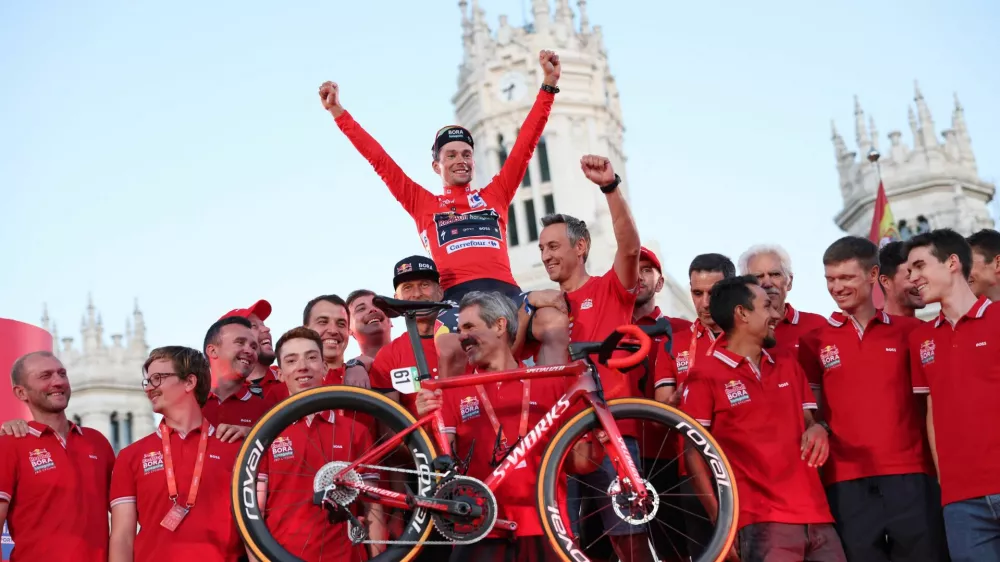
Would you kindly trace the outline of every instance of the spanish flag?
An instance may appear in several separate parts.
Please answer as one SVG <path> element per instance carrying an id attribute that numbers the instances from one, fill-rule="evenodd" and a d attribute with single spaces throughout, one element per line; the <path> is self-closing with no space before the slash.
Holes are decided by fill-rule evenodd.
<path id="1" fill-rule="evenodd" d="M 875 202 L 872 222 L 870 230 L 869 239 L 880 248 L 890 242 L 900 240 L 900 235 L 886 195 L 883 183 L 880 181 Z M 873 291 L 874 305 L 881 309 L 884 305 L 884 295 L 880 289 Z"/>

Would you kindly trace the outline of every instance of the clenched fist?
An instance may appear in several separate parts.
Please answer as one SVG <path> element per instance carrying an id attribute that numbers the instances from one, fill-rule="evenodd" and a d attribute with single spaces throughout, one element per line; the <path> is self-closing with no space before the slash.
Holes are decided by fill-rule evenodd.
<path id="1" fill-rule="evenodd" d="M 548 50 L 542 50 L 539 54 L 539 61 L 544 73 L 543 83 L 550 86 L 555 87 L 561 75 L 561 69 L 559 57 L 555 52 Z"/>
<path id="2" fill-rule="evenodd" d="M 339 94 L 339 87 L 335 82 L 327 81 L 320 86 L 319 95 L 324 109 L 331 113 L 334 117 L 338 117 L 344 110 L 340 103 Z"/>
<path id="3" fill-rule="evenodd" d="M 584 174 L 588 179 L 599 186 L 605 186 L 614 182 L 615 178 L 615 173 L 609 159 L 605 157 L 592 155 L 586 155 L 581 158 L 581 167 Z"/>

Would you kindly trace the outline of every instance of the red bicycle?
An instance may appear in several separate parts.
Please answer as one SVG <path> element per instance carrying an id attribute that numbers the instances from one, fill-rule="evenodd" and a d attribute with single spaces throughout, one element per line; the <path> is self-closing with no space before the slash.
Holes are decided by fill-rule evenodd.
<path id="1" fill-rule="evenodd" d="M 355 545 L 379 545 L 378 561 L 411 562 L 426 545 L 459 545 L 475 543 L 496 530 L 516 531 L 517 522 L 499 519 L 495 492 L 509 477 L 513 469 L 553 433 L 541 456 L 536 498 L 542 528 L 553 548 L 565 562 L 587 562 L 587 546 L 576 533 L 586 516 L 568 509 L 582 494 L 569 491 L 569 483 L 580 475 L 567 461 L 575 444 L 601 430 L 608 438 L 599 440 L 615 473 L 609 486 L 596 492 L 607 496 L 617 524 L 647 527 L 654 560 L 692 560 L 696 562 L 721 562 L 734 542 L 738 501 L 730 465 L 717 443 L 699 423 L 675 408 L 639 397 L 605 401 L 596 364 L 622 370 L 642 362 L 652 347 L 650 336 L 664 332 L 664 326 L 621 326 L 602 342 L 571 344 L 569 364 L 529 367 L 499 372 L 432 380 L 420 342 L 415 318 L 453 307 L 448 303 L 404 301 L 378 296 L 374 303 L 390 317 L 404 317 L 417 366 L 392 372 L 393 384 L 401 393 L 475 386 L 496 382 L 570 376 L 577 378 L 534 427 L 509 448 L 490 475 L 483 480 L 467 476 L 442 431 L 444 424 L 440 410 L 416 419 L 406 409 L 378 392 L 350 386 L 326 386 L 295 394 L 274 407 L 252 428 L 239 453 L 233 479 L 232 499 L 239 530 L 252 552 L 262 561 L 289 562 L 298 560 L 269 529 L 267 513 L 258 502 L 257 485 L 259 464 L 286 427 L 309 415 L 332 410 L 354 420 L 357 412 L 375 420 L 375 427 L 351 426 L 380 435 L 372 447 L 360 451 L 340 450 L 345 460 L 326 458 L 321 466 L 312 467 L 312 489 L 297 491 L 325 517 L 325 526 L 348 525 L 348 536 Z M 697 451 L 710 469 L 718 512 L 709 522 L 711 530 L 697 552 L 662 546 L 653 534 L 661 510 L 684 509 L 679 489 L 655 490 L 656 474 L 675 463 L 686 446 Z M 359 517 L 364 504 L 379 504 L 390 517 L 385 538 L 372 539 Z M 619 427 L 627 422 L 633 437 L 645 448 L 635 463 Z M 570 417 L 574 405 L 582 400 L 588 406 Z M 650 438 L 663 438 L 657 452 L 652 449 Z M 662 459 L 664 450 L 682 451 Z"/>

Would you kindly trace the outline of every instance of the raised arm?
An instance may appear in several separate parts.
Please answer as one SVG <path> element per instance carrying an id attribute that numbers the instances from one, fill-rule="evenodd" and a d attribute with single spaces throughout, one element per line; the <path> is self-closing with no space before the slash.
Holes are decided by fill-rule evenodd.
<path id="1" fill-rule="evenodd" d="M 619 187 L 621 179 L 614 171 L 610 159 L 600 156 L 588 155 L 581 158 L 581 167 L 586 177 L 601 188 L 606 197 L 613 223 L 613 229 L 617 244 L 617 249 L 614 262 L 614 269 L 623 286 L 629 290 L 636 287 L 639 277 L 639 256 L 641 248 L 640 238 L 628 204 Z"/>
<path id="2" fill-rule="evenodd" d="M 539 53 L 539 62 L 544 74 L 543 85 L 538 92 L 535 102 L 522 125 L 514 144 L 495 181 L 495 189 L 499 189 L 504 202 L 509 205 L 522 181 L 531 158 L 547 122 L 557 89 L 556 87 L 561 73 L 561 68 L 558 55 L 552 51 L 544 50 Z"/>
<path id="3" fill-rule="evenodd" d="M 359 125 L 340 103 L 338 84 L 327 81 L 320 88 L 319 93 L 323 106 L 334 118 L 337 125 L 366 160 L 370 163 L 394 196 L 411 216 L 416 217 L 422 208 L 436 203 L 434 196 L 409 178 L 372 136 Z"/>

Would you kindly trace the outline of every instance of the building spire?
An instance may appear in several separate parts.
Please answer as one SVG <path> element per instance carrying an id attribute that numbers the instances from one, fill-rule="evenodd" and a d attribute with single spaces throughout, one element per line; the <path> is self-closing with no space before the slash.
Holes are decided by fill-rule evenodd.
<path id="1" fill-rule="evenodd" d="M 858 96 L 854 95 L 855 112 L 854 110 L 855 117 L 856 139 L 859 152 L 866 155 L 871 146 L 871 144 L 864 118 L 864 114 Z"/>
<path id="2" fill-rule="evenodd" d="M 914 84 L 915 97 L 914 98 L 917 107 L 917 111 L 919 130 L 924 146 L 929 147 L 937 145 L 937 140 L 935 130 L 935 126 L 929 109 L 920 90 L 918 82 L 915 79 Z"/>
<path id="3" fill-rule="evenodd" d="M 572 24 L 574 15 L 569 4 L 569 0 L 557 0 L 557 6 L 555 20 L 560 23 L 565 24 L 569 29 L 573 29 Z"/>
<path id="4" fill-rule="evenodd" d="M 869 131 L 870 131 L 872 147 L 877 150 L 879 149 L 879 137 L 878 133 L 873 116 L 869 116 Z"/>
<path id="5" fill-rule="evenodd" d="M 535 33 L 541 33 L 547 31 L 551 20 L 551 14 L 548 0 L 532 0 L 531 2 L 532 8 L 533 22 Z"/>
<path id="6" fill-rule="evenodd" d="M 467 58 L 472 53 L 472 43 L 473 35 L 472 24 L 469 16 L 467 0 L 459 0 L 458 4 L 461 14 L 461 22 L 462 34 L 464 53 Z"/>
<path id="7" fill-rule="evenodd" d="M 43 313 L 41 319 L 41 326 L 44 330 L 49 331 L 50 320 L 47 308 L 47 303 L 43 303 Z"/>
<path id="8" fill-rule="evenodd" d="M 132 319 L 132 337 L 129 342 L 130 348 L 138 355 L 145 355 L 147 346 L 145 338 L 146 333 L 146 329 L 144 321 L 143 314 L 139 308 L 137 297 L 134 302 L 134 309 Z"/>
<path id="9" fill-rule="evenodd" d="M 848 152 L 847 147 L 842 137 L 836 129 L 835 121 L 831 119 L 831 140 L 835 149 L 835 157 L 839 165 L 839 163 Z"/>
<path id="10" fill-rule="evenodd" d="M 961 159 L 970 163 L 973 169 L 976 169 L 975 159 L 971 144 L 971 140 L 964 117 L 964 109 L 960 102 L 956 91 L 954 94 L 954 108 L 952 116 L 952 128 L 954 132 L 958 150 Z"/>
<path id="11" fill-rule="evenodd" d="M 590 30 L 590 24 L 588 15 L 586 9 L 587 4 L 586 0 L 578 0 L 577 4 L 580 17 L 580 32 L 583 34 L 588 34 Z"/>
<path id="12" fill-rule="evenodd" d="M 918 126 L 914 111 L 912 106 L 908 106 L 908 121 L 913 139 L 914 149 L 918 149 L 923 146 L 922 139 L 919 134 Z"/>

